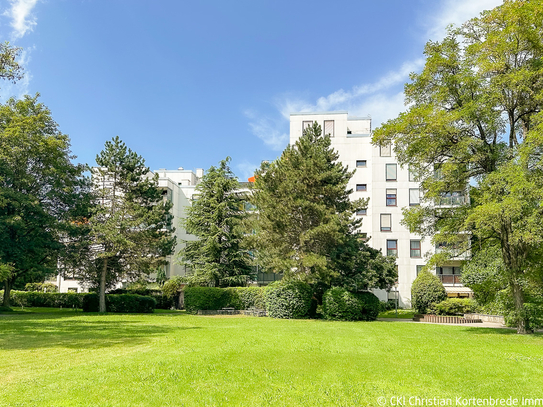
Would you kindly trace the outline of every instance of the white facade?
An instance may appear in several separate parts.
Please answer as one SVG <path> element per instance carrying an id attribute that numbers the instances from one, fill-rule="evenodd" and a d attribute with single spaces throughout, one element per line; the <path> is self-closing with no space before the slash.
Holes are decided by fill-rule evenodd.
<path id="1" fill-rule="evenodd" d="M 347 112 L 324 112 L 322 113 L 293 113 L 290 117 L 290 143 L 294 144 L 301 136 L 304 129 L 316 122 L 323 128 L 323 133 L 331 135 L 331 147 L 338 152 L 340 161 L 351 170 L 356 170 L 347 187 L 353 190 L 351 199 L 369 198 L 367 213 L 357 214 L 364 219 L 359 232 L 366 233 L 369 239 L 368 244 L 386 254 L 394 254 L 394 247 L 397 254 L 398 278 L 397 290 L 399 291 L 401 305 L 410 306 L 411 285 L 417 274 L 417 270 L 425 266 L 426 258 L 436 251 L 429 238 L 423 239 L 400 224 L 403 208 L 419 204 L 419 183 L 413 180 L 408 168 L 399 166 L 391 148 L 381 148 L 371 145 L 371 117 L 349 117 Z M 459 272 L 460 261 L 451 262 L 451 268 L 445 268 L 445 272 Z M 382 290 L 376 290 L 376 295 L 382 300 L 387 300 L 388 294 Z M 455 288 L 459 285 L 459 280 L 453 276 L 451 282 Z M 442 279 L 447 290 L 446 279 Z"/>
<path id="2" fill-rule="evenodd" d="M 184 276 L 186 272 L 185 266 L 177 264 L 177 260 L 176 255 L 184 245 L 182 240 L 196 240 L 195 236 L 186 233 L 186 230 L 180 225 L 180 220 L 186 217 L 186 209 L 192 205 L 191 201 L 196 187 L 204 173 L 204 169 L 198 169 L 194 172 L 190 170 L 185 170 L 181 168 L 177 170 L 172 170 L 160 169 L 153 172 L 159 175 L 159 187 L 165 191 L 165 199 L 169 200 L 173 203 L 172 212 L 173 218 L 172 225 L 175 229 L 175 235 L 177 239 L 177 243 L 174 254 L 167 257 L 168 264 L 165 271 L 168 278 L 175 276 Z"/>

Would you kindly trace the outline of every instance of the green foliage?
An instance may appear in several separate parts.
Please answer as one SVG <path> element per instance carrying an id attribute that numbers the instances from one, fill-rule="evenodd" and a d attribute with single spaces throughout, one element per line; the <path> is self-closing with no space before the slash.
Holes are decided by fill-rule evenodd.
<path id="1" fill-rule="evenodd" d="M 440 280 L 434 275 L 427 271 L 421 271 L 414 281 L 411 288 L 411 300 L 413 309 L 417 312 L 423 314 L 427 313 L 430 308 L 435 304 L 443 301 L 447 298 L 445 290 Z"/>
<path id="2" fill-rule="evenodd" d="M 357 293 L 351 292 L 341 287 L 333 287 L 324 293 L 323 302 L 323 315 L 325 319 L 333 320 L 356 321 L 372 321 L 376 320 L 380 309 L 380 303 L 378 299 L 373 293 L 367 292 L 361 292 Z"/>
<path id="3" fill-rule="evenodd" d="M 10 99 L 0 107 L 0 258 L 3 264 L 10 264 L 10 278 L 4 281 L 5 290 L 4 305 L 9 305 L 9 292 L 14 285 L 23 287 L 26 282 L 41 281 L 49 275 L 56 273 L 58 260 L 62 260 L 66 253 L 69 240 L 65 238 L 72 229 L 76 229 L 74 222 L 79 219 L 79 204 L 88 194 L 88 181 L 82 175 L 85 168 L 81 165 L 72 165 L 69 137 L 61 133 L 48 108 L 39 102 L 38 95 L 34 97 L 26 96 L 23 100 Z"/>
<path id="4" fill-rule="evenodd" d="M 10 264 L 0 263 L 0 283 L 2 283 L 10 278 L 13 270 L 13 266 Z"/>
<path id="5" fill-rule="evenodd" d="M 535 303 L 524 303 L 524 309 L 526 314 L 526 318 L 528 322 L 528 329 L 532 330 L 539 329 L 543 328 L 543 302 L 541 301 Z"/>
<path id="6" fill-rule="evenodd" d="M 52 283 L 27 283 L 25 286 L 25 291 L 44 292 L 50 293 L 54 292 L 58 292 L 58 289 L 56 285 Z"/>
<path id="7" fill-rule="evenodd" d="M 313 291 L 307 283 L 299 281 L 288 281 L 282 280 L 267 286 L 264 292 L 266 308 L 268 315 L 273 318 L 285 318 L 289 319 L 300 318 L 305 318 L 309 317 L 312 304 Z"/>
<path id="8" fill-rule="evenodd" d="M 484 243 L 485 247 L 494 247 L 500 250 L 505 272 L 505 279 L 517 316 L 519 334 L 529 332 L 523 319 L 524 288 L 529 281 L 542 285 L 543 243 L 543 220 L 540 203 L 543 197 L 542 125 L 543 93 L 543 37 L 540 32 L 543 22 L 543 3 L 539 1 L 507 1 L 494 9 L 483 12 L 479 18 L 473 18 L 456 29 L 450 28 L 447 37 L 439 42 L 429 42 L 425 47 L 426 62 L 422 72 L 411 75 L 411 82 L 405 86 L 407 111 L 374 131 L 373 140 L 377 145 L 393 142 L 395 153 L 401 165 L 409 165 L 421 179 L 424 196 L 420 206 L 404 209 L 404 223 L 413 232 L 434 238 L 434 242 L 444 242 L 457 249 L 441 253 L 433 262 L 438 263 L 470 248 L 470 240 Z M 471 198 L 452 206 L 439 206 L 446 194 L 468 192 Z"/>
<path id="9" fill-rule="evenodd" d="M 218 287 L 184 287 L 184 297 L 185 309 L 189 312 L 194 313 L 199 310 L 220 310 L 228 305 L 230 298 L 228 291 Z"/>
<path id="10" fill-rule="evenodd" d="M 228 164 L 231 158 L 227 157 L 216 167 L 212 166 L 197 185 L 192 206 L 188 208 L 183 224 L 187 231 L 199 239 L 185 241 L 186 246 L 179 253 L 181 262 L 190 267 L 192 272 L 186 278 L 190 285 L 212 286 L 216 287 L 243 286 L 254 277 L 248 252 L 243 247 L 244 232 L 242 224 L 247 215 L 243 205 L 247 198 L 235 191 L 240 188 L 237 179 L 230 169 Z"/>
<path id="11" fill-rule="evenodd" d="M 429 313 L 439 315 L 461 316 L 465 314 L 477 312 L 478 310 L 478 305 L 474 300 L 468 299 L 453 298 L 449 298 L 433 305 L 429 309 Z"/>
<path id="12" fill-rule="evenodd" d="M 483 306 L 494 301 L 497 293 L 507 287 L 507 281 L 505 280 L 506 272 L 505 266 L 502 259 L 500 249 L 496 247 L 491 247 L 475 254 L 474 257 L 465 264 L 462 270 L 462 284 L 468 287 L 474 292 L 475 298 L 479 304 Z"/>
<path id="13" fill-rule="evenodd" d="M 156 300 L 150 296 L 143 296 L 132 294 L 108 294 L 106 297 L 106 303 L 108 312 L 117 313 L 153 313 L 156 306 Z M 84 312 L 99 312 L 99 295 L 95 293 L 89 293 L 83 297 L 83 302 L 82 307 Z"/>
<path id="14" fill-rule="evenodd" d="M 379 308 L 380 312 L 384 312 L 397 309 L 396 308 L 396 301 L 394 300 L 390 300 L 386 301 L 380 301 L 380 306 Z"/>
<path id="15" fill-rule="evenodd" d="M 162 291 L 164 295 L 170 298 L 173 298 L 178 296 L 178 292 L 184 283 L 184 279 L 182 277 L 176 276 L 165 282 L 162 288 Z"/>
<path id="16" fill-rule="evenodd" d="M 127 276 L 135 280 L 143 274 L 147 274 L 166 264 L 165 257 L 173 253 L 175 242 L 171 227 L 172 216 L 170 212 L 173 203 L 163 199 L 162 192 L 158 187 L 158 174 L 150 178 L 144 159 L 128 147 L 117 137 L 105 143 L 104 149 L 96 158 L 97 167 L 91 171 L 96 191 L 96 204 L 89 222 L 92 247 L 100 247 L 101 251 L 97 252 L 82 276 L 89 282 L 98 283 L 100 295 L 100 311 L 105 312 L 105 292 L 107 285 Z"/>
<path id="17" fill-rule="evenodd" d="M 229 293 L 229 302 L 227 306 L 235 308 L 241 310 L 245 310 L 251 308 L 265 309 L 265 297 L 264 299 L 265 287 L 232 287 L 226 289 Z"/>
<path id="18" fill-rule="evenodd" d="M 72 308 L 82 308 L 83 300 L 88 293 L 69 293 L 47 292 L 18 291 L 12 290 L 10 293 L 10 298 L 12 305 L 22 307 L 35 307 Z"/>
<path id="19" fill-rule="evenodd" d="M 7 80 L 13 83 L 23 78 L 23 69 L 17 61 L 17 57 L 21 55 L 22 48 L 10 46 L 8 41 L 0 45 L 0 78 Z"/>
<path id="20" fill-rule="evenodd" d="M 317 283 L 343 285 L 350 289 L 362 289 L 389 286 L 395 279 L 395 268 L 390 261 L 363 243 L 356 231 L 362 222 L 353 215 L 357 211 L 367 206 L 367 200 L 350 201 L 349 197 L 352 192 L 347 186 L 354 173 L 350 171 L 338 161 L 338 154 L 332 149 L 329 135 L 323 136 L 320 126 L 316 123 L 311 127 L 305 130 L 303 136 L 293 145 L 286 148 L 280 158 L 270 164 L 264 163 L 257 172 L 254 188 L 253 202 L 258 209 L 258 222 L 256 240 L 260 262 L 267 270 L 284 273 L 284 280 L 302 280 L 311 284 Z"/>

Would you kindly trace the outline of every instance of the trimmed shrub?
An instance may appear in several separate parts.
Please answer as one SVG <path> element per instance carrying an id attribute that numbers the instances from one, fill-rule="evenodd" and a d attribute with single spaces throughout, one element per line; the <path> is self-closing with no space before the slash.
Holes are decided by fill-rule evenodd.
<path id="1" fill-rule="evenodd" d="M 473 300 L 465 298 L 464 299 L 456 298 L 449 298 L 439 303 L 435 304 L 429 309 L 431 313 L 438 315 L 451 315 L 449 316 L 463 315 L 469 313 L 473 313 L 477 311 L 477 303 Z"/>
<path id="2" fill-rule="evenodd" d="M 312 303 L 313 291 L 307 283 L 299 282 L 288 282 L 281 280 L 266 287 L 264 296 L 267 311 L 269 316 L 275 318 L 285 318 L 289 319 L 298 318 L 305 318 L 309 317 Z"/>
<path id="3" fill-rule="evenodd" d="M 396 307 L 396 300 L 390 300 L 386 301 L 380 301 L 380 312 L 385 312 L 390 310 L 394 310 Z"/>
<path id="4" fill-rule="evenodd" d="M 323 315 L 325 319 L 332 320 L 357 321 L 371 321 L 376 320 L 380 309 L 380 302 L 374 294 L 367 292 L 353 293 L 341 287 L 333 287 L 325 292 L 323 299 Z"/>
<path id="5" fill-rule="evenodd" d="M 232 307 L 239 310 L 245 310 L 250 308 L 254 308 L 265 309 L 264 288 L 260 287 L 233 287 L 224 289 L 228 292 L 228 302 L 227 306 Z"/>
<path id="6" fill-rule="evenodd" d="M 32 307 L 78 308 L 82 308 L 83 300 L 87 293 L 53 293 L 16 291 L 10 291 L 10 301 L 13 306 Z"/>
<path id="7" fill-rule="evenodd" d="M 147 296 L 143 296 L 132 294 L 106 294 L 106 307 L 108 312 L 119 313 L 152 313 L 156 306 L 156 301 L 153 297 Z M 98 312 L 99 308 L 99 296 L 95 293 L 89 293 L 84 297 L 83 306 L 83 312 Z"/>
<path id="8" fill-rule="evenodd" d="M 226 289 L 214 287 L 184 287 L 184 295 L 185 309 L 189 312 L 194 313 L 199 310 L 218 310 L 228 306 L 230 299 L 230 295 Z"/>
<path id="9" fill-rule="evenodd" d="M 443 301 L 447 299 L 445 289 L 439 278 L 427 271 L 421 271 L 413 283 L 411 289 L 411 298 L 412 306 L 416 313 L 425 314 L 432 305 Z"/>

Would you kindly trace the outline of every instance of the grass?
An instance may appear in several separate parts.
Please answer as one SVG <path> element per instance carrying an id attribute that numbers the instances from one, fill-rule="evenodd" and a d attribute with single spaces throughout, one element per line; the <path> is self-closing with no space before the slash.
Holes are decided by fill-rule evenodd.
<path id="1" fill-rule="evenodd" d="M 413 310 L 409 309 L 398 309 L 396 314 L 396 310 L 391 310 L 383 312 L 380 313 L 378 317 L 381 318 L 394 318 L 407 319 L 411 319 L 413 318 L 415 313 Z"/>
<path id="2" fill-rule="evenodd" d="M 331 322 L 320 320 L 275 320 L 270 318 L 198 316 L 177 312 L 133 315 L 98 315 L 66 311 L 51 313 L 5 314 L 0 317 L 0 406 L 194 406 L 198 405 L 289 406 L 375 406 L 383 396 L 390 406 L 390 397 L 405 396 L 455 398 L 542 397 L 543 335 L 519 336 L 510 330 L 383 321 L 368 323 Z"/>

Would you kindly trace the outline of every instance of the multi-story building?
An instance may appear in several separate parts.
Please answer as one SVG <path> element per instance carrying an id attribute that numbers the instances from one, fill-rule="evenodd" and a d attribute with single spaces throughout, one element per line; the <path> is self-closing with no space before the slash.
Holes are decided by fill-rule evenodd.
<path id="1" fill-rule="evenodd" d="M 425 259 L 438 250 L 428 238 L 424 239 L 412 233 L 400 223 L 402 216 L 402 208 L 420 204 L 420 186 L 412 172 L 407 168 L 399 165 L 390 146 L 378 147 L 371 144 L 371 117 L 349 117 L 347 112 L 324 112 L 320 113 L 291 113 L 290 118 L 290 143 L 294 144 L 303 134 L 303 130 L 317 122 L 325 133 L 331 136 L 331 146 L 338 152 L 340 161 L 351 170 L 356 170 L 347 187 L 353 190 L 352 199 L 369 198 L 368 208 L 355 215 L 364 218 L 359 232 L 367 235 L 369 245 L 380 250 L 386 255 L 393 255 L 397 257 L 398 283 L 394 293 L 388 293 L 382 290 L 376 290 L 376 294 L 382 301 L 399 294 L 400 304 L 406 306 L 410 304 L 412 282 L 425 264 Z M 458 257 L 435 270 L 450 296 L 467 296 L 470 290 L 462 286 L 459 278 L 463 257 Z M 454 205 L 462 202 L 464 197 L 460 195 L 444 200 L 443 205 Z"/>

